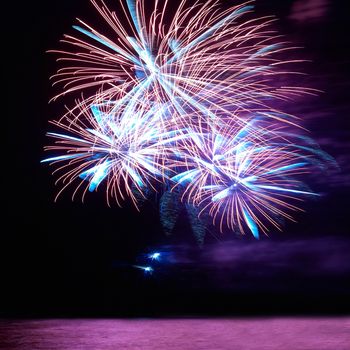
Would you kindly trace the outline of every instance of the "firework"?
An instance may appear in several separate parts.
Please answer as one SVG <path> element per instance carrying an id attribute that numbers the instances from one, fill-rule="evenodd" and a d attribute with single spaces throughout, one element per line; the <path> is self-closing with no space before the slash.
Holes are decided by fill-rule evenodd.
<path id="1" fill-rule="evenodd" d="M 55 171 L 64 173 L 59 179 L 64 185 L 62 190 L 73 183 L 77 186 L 73 194 L 73 198 L 81 186 L 87 183 L 83 191 L 83 198 L 87 191 L 93 192 L 105 179 L 107 183 L 107 201 L 111 197 L 115 199 L 119 205 L 128 196 L 137 207 L 135 191 L 142 195 L 145 189 L 154 186 L 154 181 L 162 181 L 167 168 L 163 161 L 173 152 L 172 143 L 184 137 L 177 130 L 171 131 L 163 131 L 164 124 L 160 122 L 160 112 L 165 109 L 153 108 L 140 114 L 133 114 L 133 118 L 124 115 L 118 116 L 110 112 L 111 108 L 107 102 L 90 106 L 90 110 L 85 106 L 81 106 L 81 112 L 77 115 L 67 116 L 52 124 L 64 130 L 64 133 L 48 133 L 48 135 L 56 140 L 55 145 L 46 147 L 47 150 L 63 153 L 63 155 L 47 158 L 41 162 L 62 163 Z"/>
<path id="2" fill-rule="evenodd" d="M 301 175 L 311 171 L 318 155 L 313 143 L 304 144 L 306 137 L 297 135 L 302 131 L 298 118 L 277 109 L 278 105 L 303 94 L 315 94 L 315 89 L 288 85 L 290 74 L 300 74 L 294 71 L 293 65 L 301 60 L 282 59 L 287 51 L 295 48 L 282 40 L 271 28 L 274 17 L 252 18 L 253 0 L 222 10 L 217 0 L 209 0 L 202 3 L 181 0 L 176 10 L 172 10 L 168 0 L 120 0 L 118 15 L 109 9 L 103 1 L 90 0 L 105 24 L 105 34 L 80 20 L 78 25 L 73 26 L 76 35 L 66 35 L 62 41 L 67 49 L 54 51 L 63 65 L 51 79 L 63 89 L 53 100 L 68 94 L 79 94 L 79 101 L 62 117 L 52 124 L 61 131 L 47 133 L 56 143 L 45 148 L 55 154 L 43 161 L 55 164 L 63 190 L 70 185 L 74 187 L 73 198 L 80 189 L 84 195 L 105 184 L 108 204 L 113 197 L 120 206 L 127 197 L 137 206 L 139 197 L 145 198 L 148 190 L 157 190 L 158 184 L 162 184 L 163 188 L 181 189 L 179 197 L 169 193 L 160 200 L 162 212 L 169 212 L 164 206 L 173 205 L 178 216 L 181 207 L 173 203 L 177 197 L 187 201 L 185 205 L 200 236 L 204 237 L 205 227 L 194 220 L 194 214 L 208 212 L 220 227 L 237 228 L 242 232 L 250 230 L 257 239 L 260 231 L 267 234 L 270 225 L 281 229 L 280 218 L 293 219 L 291 213 L 299 209 L 296 203 L 305 197 L 316 195 L 303 184 Z M 176 219 L 161 218 L 167 229 L 171 232 Z"/>
<path id="3" fill-rule="evenodd" d="M 184 170 L 171 178 L 175 183 L 174 187 L 183 186 L 183 197 L 201 208 L 201 213 L 208 211 L 213 218 L 214 223 L 219 222 L 220 231 L 226 226 L 231 229 L 239 228 L 242 233 L 248 228 L 259 239 L 259 230 L 266 234 L 269 230 L 269 224 L 281 230 L 280 218 L 293 219 L 289 212 L 300 210 L 294 203 L 300 201 L 306 196 L 317 196 L 315 192 L 310 191 L 300 179 L 301 175 L 311 171 L 317 163 L 318 151 L 311 147 L 296 145 L 287 139 L 293 136 L 283 132 L 274 131 L 270 136 L 266 135 L 268 131 L 261 128 L 257 131 L 251 131 L 248 124 L 244 129 L 232 130 L 228 133 L 223 134 L 218 131 L 214 134 L 204 134 L 193 133 L 190 139 L 186 139 L 186 147 L 183 154 Z"/>
<path id="4" fill-rule="evenodd" d="M 220 118 L 238 123 L 260 110 L 274 119 L 274 110 L 268 102 L 270 100 L 285 100 L 302 93 L 312 93 L 311 89 L 289 86 L 285 84 L 276 85 L 276 81 L 283 75 L 290 75 L 293 71 L 281 68 L 298 60 L 279 60 L 277 55 L 293 48 L 282 41 L 270 27 L 274 19 L 269 17 L 255 19 L 251 18 L 238 24 L 242 16 L 247 15 L 254 9 L 251 1 L 223 10 L 218 7 L 218 2 L 213 0 L 191 5 L 185 0 L 181 1 L 175 13 L 170 12 L 168 1 L 154 1 L 153 12 L 146 11 L 152 7 L 149 2 L 128 0 L 120 2 L 121 14 L 110 11 L 103 1 L 90 0 L 112 34 L 108 37 L 81 20 L 73 28 L 77 31 L 78 35 L 68 35 L 62 40 L 70 50 L 54 51 L 64 65 L 53 77 L 54 83 L 63 85 L 63 92 L 55 97 L 77 91 L 89 93 L 85 100 L 86 105 L 93 104 L 95 96 L 90 94 L 91 89 L 98 91 L 101 98 L 115 101 L 115 111 L 133 105 L 140 100 L 149 100 L 161 105 L 171 103 L 172 113 L 181 116 L 185 124 L 191 121 L 216 122 Z"/>

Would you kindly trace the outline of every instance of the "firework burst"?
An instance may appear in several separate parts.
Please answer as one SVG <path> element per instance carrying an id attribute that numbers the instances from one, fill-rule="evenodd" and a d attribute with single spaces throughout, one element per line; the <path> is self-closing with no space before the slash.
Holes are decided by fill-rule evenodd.
<path id="1" fill-rule="evenodd" d="M 294 48 L 284 43 L 270 27 L 275 18 L 269 17 L 241 21 L 241 17 L 253 11 L 252 1 L 223 10 L 219 8 L 218 1 L 211 0 L 191 5 L 185 0 L 181 1 L 175 13 L 171 14 L 168 1 L 154 1 L 153 11 L 149 13 L 150 4 L 145 1 L 121 1 L 120 5 L 124 16 L 118 16 L 106 6 L 105 2 L 92 0 L 92 3 L 113 35 L 107 37 L 81 20 L 73 27 L 80 35 L 66 35 L 63 41 L 71 49 L 66 51 L 54 51 L 65 65 L 53 76 L 54 84 L 63 84 L 63 92 L 55 97 L 77 91 L 99 90 L 99 97 L 116 101 L 115 110 L 134 104 L 139 100 L 150 99 L 160 105 L 171 103 L 174 114 L 179 115 L 185 124 L 192 120 L 207 122 L 216 122 L 220 118 L 238 123 L 260 110 L 275 119 L 274 109 L 267 101 L 272 100 L 285 100 L 303 93 L 313 93 L 312 89 L 276 84 L 281 75 L 286 76 L 294 73 L 290 69 L 291 63 L 298 60 L 278 60 L 278 54 Z M 94 104 L 94 95 L 88 95 L 85 105 Z M 289 69 L 282 68 L 288 64 Z"/>
<path id="2" fill-rule="evenodd" d="M 271 225 L 281 230 L 280 217 L 292 220 L 291 212 L 299 210 L 296 203 L 306 196 L 316 196 L 301 180 L 301 175 L 312 170 L 319 154 L 313 144 L 303 145 L 304 136 L 297 136 L 302 130 L 299 119 L 277 109 L 278 104 L 304 94 L 315 94 L 315 89 L 288 85 L 290 74 L 300 74 L 294 71 L 293 65 L 301 60 L 284 59 L 286 50 L 295 49 L 272 30 L 273 17 L 252 18 L 253 0 L 222 10 L 216 0 L 192 3 L 188 0 L 181 0 L 174 11 L 168 0 L 120 0 L 118 16 L 103 1 L 90 0 L 106 26 L 106 35 L 81 20 L 74 27 L 77 35 L 66 35 L 62 41 L 68 50 L 54 50 L 63 65 L 51 79 L 63 89 L 53 100 L 70 93 L 80 94 L 80 100 L 61 118 L 52 124 L 64 131 L 47 133 L 56 143 L 45 148 L 58 154 L 42 161 L 56 164 L 63 190 L 70 185 L 76 186 L 72 197 L 81 189 L 84 197 L 87 191 L 95 191 L 102 183 L 106 184 L 107 201 L 114 198 L 120 206 L 127 197 L 137 206 L 137 198 L 144 196 L 147 189 L 157 190 L 157 183 L 163 183 L 165 188 L 182 188 L 182 198 L 210 214 L 222 230 L 226 226 L 232 229 L 238 227 L 242 233 L 248 228 L 257 239 L 260 232 L 267 233 Z"/>
<path id="3" fill-rule="evenodd" d="M 47 158 L 43 162 L 63 164 L 59 166 L 55 172 L 64 172 L 59 179 L 64 185 L 63 189 L 74 183 L 79 182 L 73 194 L 73 198 L 81 186 L 86 182 L 83 197 L 87 191 L 93 192 L 103 180 L 107 181 L 107 199 L 114 197 L 119 205 L 128 196 L 137 207 L 135 191 L 142 195 L 146 187 L 154 188 L 154 181 L 163 181 L 167 169 L 164 160 L 168 158 L 173 151 L 172 144 L 184 137 L 179 131 L 164 131 L 164 118 L 160 117 L 161 113 L 166 113 L 166 108 L 154 107 L 147 111 L 138 109 L 138 114 L 134 114 L 132 118 L 117 115 L 111 112 L 112 107 L 108 103 L 104 103 L 92 105 L 89 110 L 86 106 L 81 105 L 81 111 L 78 115 L 66 116 L 52 123 L 64 131 L 64 133 L 48 133 L 48 135 L 56 140 L 55 145 L 46 147 L 46 150 L 64 153 L 64 155 Z"/>
<path id="4" fill-rule="evenodd" d="M 223 134 L 218 131 L 210 134 L 204 134 L 192 133 L 190 138 L 186 139 L 186 146 L 183 152 L 183 166 L 186 170 L 180 172 L 171 179 L 175 182 L 174 188 L 183 186 L 183 198 L 201 208 L 201 213 L 208 212 L 213 218 L 214 223 L 219 222 L 221 232 L 225 226 L 231 229 L 238 227 L 242 233 L 248 228 L 257 239 L 261 230 L 264 234 L 269 231 L 269 224 L 281 230 L 280 218 L 293 219 L 290 213 L 301 209 L 293 203 L 300 201 L 306 196 L 317 196 L 315 192 L 310 191 L 300 179 L 301 175 L 310 172 L 317 163 L 317 152 L 313 148 L 295 145 L 287 140 L 292 136 L 284 132 L 276 131 L 272 132 L 269 138 L 266 134 L 268 131 L 261 128 L 253 132 L 248 124 L 245 128 L 236 130 Z"/>

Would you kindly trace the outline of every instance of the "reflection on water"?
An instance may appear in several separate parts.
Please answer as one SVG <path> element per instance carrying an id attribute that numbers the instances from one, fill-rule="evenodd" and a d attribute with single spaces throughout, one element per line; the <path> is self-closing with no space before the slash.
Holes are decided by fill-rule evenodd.
<path id="1" fill-rule="evenodd" d="M 235 349 L 244 350 L 252 349 L 267 350 L 283 349 L 288 350 L 348 350 L 350 343 L 350 318 L 249 318 L 245 319 L 114 319 L 88 319 L 16 320 L 0 320 L 0 349 L 26 350 L 30 349 L 71 350 L 80 349 L 89 350 L 93 349 L 100 350 L 138 349 L 145 350 L 200 349 L 231 350 Z"/>

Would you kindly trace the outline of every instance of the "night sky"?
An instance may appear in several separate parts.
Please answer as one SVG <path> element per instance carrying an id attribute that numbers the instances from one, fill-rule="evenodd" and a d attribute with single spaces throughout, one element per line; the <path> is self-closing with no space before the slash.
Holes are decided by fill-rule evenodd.
<path id="1" fill-rule="evenodd" d="M 57 68 L 54 56 L 44 52 L 57 48 L 64 33 L 71 33 L 76 16 L 93 24 L 97 22 L 94 9 L 87 0 L 61 0 L 43 2 L 13 1 L 14 9 L 3 12 L 9 44 L 4 47 L 9 63 L 3 67 L 7 76 L 5 83 L 5 112 L 3 116 L 8 126 L 5 152 L 10 162 L 3 161 L 6 214 L 1 235 L 1 288 L 0 315 L 18 317 L 94 316 L 99 317 L 197 315 L 344 314 L 350 313 L 349 293 L 350 261 L 349 203 L 350 189 L 350 129 L 349 125 L 350 85 L 349 19 L 345 1 L 307 0 L 257 0 L 256 7 L 257 15 L 274 14 L 279 18 L 276 26 L 289 40 L 304 47 L 297 54 L 311 61 L 301 66 L 308 75 L 304 80 L 313 87 L 323 90 L 318 97 L 306 99 L 303 104 L 291 106 L 293 112 L 301 116 L 312 137 L 338 162 L 339 169 L 334 168 L 316 175 L 313 186 L 323 195 L 318 200 L 306 203 L 304 212 L 296 216 L 298 223 L 286 223 L 284 233 L 272 232 L 270 237 L 257 241 L 248 235 L 239 237 L 232 233 L 208 232 L 202 250 L 196 243 L 184 212 L 172 237 L 162 234 L 156 201 L 147 202 L 139 213 L 128 203 L 121 209 L 116 204 L 108 208 L 103 190 L 88 195 L 84 203 L 77 199 L 72 203 L 69 189 L 54 203 L 57 188 L 49 166 L 39 163 L 45 156 L 43 148 L 49 141 L 44 134 L 51 129 L 47 121 L 60 117 L 64 109 L 62 100 L 48 104 L 56 91 L 50 84 L 49 78 Z M 147 275 L 132 266 L 147 263 L 147 254 L 156 250 L 163 253 L 161 261 L 154 263 L 154 274 Z"/>

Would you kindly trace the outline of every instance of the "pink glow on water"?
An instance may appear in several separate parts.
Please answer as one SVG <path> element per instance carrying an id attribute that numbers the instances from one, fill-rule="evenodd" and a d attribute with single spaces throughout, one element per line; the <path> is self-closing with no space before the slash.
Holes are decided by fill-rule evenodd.
<path id="1" fill-rule="evenodd" d="M 164 349 L 169 350 L 177 349 L 186 350 L 200 349 L 231 350 L 235 349 L 244 350 L 256 349 L 263 350 L 350 350 L 350 318 L 250 318 L 248 319 L 142 319 L 122 320 L 118 319 L 24 320 L 0 321 L 0 348 L 17 350 L 28 349 L 72 350 L 79 349 L 90 350 L 94 349 L 103 350 L 139 349 L 146 350 L 155 349 L 160 350 Z"/>

